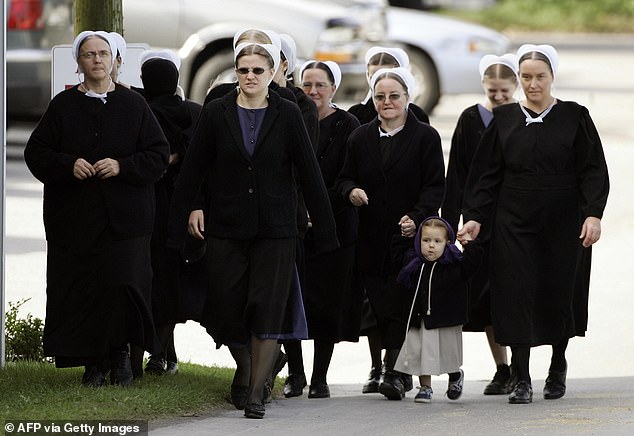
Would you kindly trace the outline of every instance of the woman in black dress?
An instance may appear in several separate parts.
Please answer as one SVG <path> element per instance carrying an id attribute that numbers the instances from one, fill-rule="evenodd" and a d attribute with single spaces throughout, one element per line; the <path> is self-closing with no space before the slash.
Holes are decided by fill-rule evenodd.
<path id="1" fill-rule="evenodd" d="M 405 391 L 403 376 L 393 370 L 406 330 L 407 290 L 395 281 L 402 264 L 403 253 L 410 248 L 417 228 L 424 218 L 437 213 L 444 194 L 445 171 L 440 136 L 431 126 L 418 120 L 408 108 L 414 88 L 414 78 L 405 68 L 379 69 L 372 77 L 371 87 L 378 114 L 375 120 L 356 129 L 349 138 L 346 159 L 338 180 L 338 190 L 351 204 L 359 208 L 359 225 L 357 251 L 361 280 L 377 320 L 382 348 L 386 349 L 385 370 L 378 390 L 391 399 L 402 399 Z"/>
<path id="2" fill-rule="evenodd" d="M 161 129 L 147 104 L 139 94 L 113 82 L 110 75 L 117 44 L 105 31 L 79 33 L 73 45 L 73 53 L 83 80 L 80 84 L 58 94 L 53 100 L 29 139 L 24 154 L 26 163 L 34 176 L 44 184 L 44 220 L 47 242 L 47 310 L 44 334 L 44 351 L 46 356 L 54 356 L 57 367 L 85 366 L 83 385 L 102 386 L 109 370 L 112 384 L 129 385 L 133 379 L 127 344 L 137 345 L 150 352 L 157 351 L 150 307 L 152 272 L 150 260 L 150 240 L 154 219 L 154 183 L 162 176 L 168 165 L 169 146 Z"/>
<path id="3" fill-rule="evenodd" d="M 515 54 L 508 53 L 502 56 L 485 55 L 478 64 L 486 100 L 483 104 L 475 104 L 465 109 L 460 116 L 452 137 L 446 180 L 447 189 L 442 208 L 442 216 L 457 230 L 461 215 L 466 181 L 476 149 L 484 131 L 493 118 L 493 109 L 498 106 L 514 102 L 513 96 L 518 87 L 517 70 L 517 62 Z M 469 322 L 463 326 L 463 331 L 486 332 L 489 346 L 497 368 L 493 379 L 485 388 L 484 395 L 508 394 L 513 389 L 506 347 L 496 344 L 491 323 L 490 306 L 490 294 L 488 274 L 488 268 L 481 268 L 469 282 Z M 484 263 L 488 264 L 488 237 L 486 242 L 482 242 Z M 480 235 L 481 242 L 484 235 Z M 484 226 L 490 228 L 489 224 Z"/>
<path id="4" fill-rule="evenodd" d="M 246 418 L 260 418 L 264 417 L 263 389 L 279 351 L 278 340 L 286 338 L 295 331 L 288 314 L 294 310 L 291 288 L 295 278 L 295 263 L 297 190 L 296 177 L 299 181 L 313 222 L 317 250 L 329 251 L 338 248 L 334 220 L 319 167 L 296 105 L 267 90 L 279 63 L 279 48 L 270 45 L 247 43 L 236 46 L 235 65 L 239 80 L 239 89 L 211 102 L 204 107 L 177 181 L 171 211 L 170 244 L 180 246 L 187 230 L 193 235 L 206 238 L 210 286 L 203 314 L 202 323 L 218 345 L 228 345 L 237 364 L 232 387 L 232 399 L 236 408 L 244 408 Z M 187 222 L 195 197 L 206 176 L 209 205 L 204 209 L 208 216 L 205 229 Z"/>
<path id="5" fill-rule="evenodd" d="M 532 402 L 532 389 L 529 368 L 530 347 L 548 344 L 554 349 L 543 393 L 545 399 L 557 399 L 565 395 L 567 364 L 564 354 L 570 337 L 584 335 L 587 324 L 587 302 L 590 268 L 590 250 L 601 234 L 601 221 L 609 190 L 607 167 L 599 135 L 586 108 L 574 102 L 561 101 L 552 95 L 552 86 L 557 72 L 558 58 L 553 46 L 526 44 L 518 49 L 519 75 L 521 85 L 526 98 L 519 103 L 500 106 L 493 111 L 495 115 L 479 146 L 467 184 L 463 213 L 466 223 L 457 236 L 465 243 L 479 234 L 480 224 L 493 219 L 490 274 L 492 318 L 496 342 L 511 346 L 513 365 L 517 373 L 518 382 L 509 397 L 511 404 L 524 404 Z"/>

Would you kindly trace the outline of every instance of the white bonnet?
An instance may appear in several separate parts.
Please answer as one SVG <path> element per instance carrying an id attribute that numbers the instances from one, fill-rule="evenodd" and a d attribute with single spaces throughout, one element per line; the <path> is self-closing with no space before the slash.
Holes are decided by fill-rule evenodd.
<path id="1" fill-rule="evenodd" d="M 273 67 L 276 72 L 279 67 L 280 63 L 280 49 L 274 45 L 268 44 L 261 44 L 250 42 L 240 43 L 235 49 L 234 52 L 234 62 L 235 62 L 239 53 L 245 48 L 252 45 L 258 46 L 264 48 L 269 54 L 272 58 L 274 63 L 274 67 Z"/>
<path id="2" fill-rule="evenodd" d="M 365 64 L 367 65 L 372 57 L 377 54 L 382 53 L 386 53 L 392 56 L 397 60 L 399 64 L 398 66 L 405 68 L 409 66 L 409 56 L 403 49 L 394 47 L 386 47 L 374 46 L 369 49 L 366 53 L 365 58 Z"/>
<path id="3" fill-rule="evenodd" d="M 518 62 L 521 57 L 525 54 L 531 52 L 538 52 L 542 54 L 548 58 L 554 76 L 556 75 L 558 67 L 558 54 L 556 50 L 553 46 L 545 44 L 539 45 L 529 44 L 525 44 L 520 46 L 517 52 L 517 56 Z"/>
<path id="4" fill-rule="evenodd" d="M 286 34 L 281 34 L 279 35 L 281 42 L 281 51 L 284 55 L 288 63 L 287 76 L 292 75 L 295 69 L 296 65 L 296 44 L 294 40 L 290 35 Z"/>
<path id="5" fill-rule="evenodd" d="M 511 53 L 506 53 L 505 55 L 499 56 L 491 54 L 486 55 L 482 57 L 479 63 L 479 72 L 482 79 L 484 79 L 484 73 L 490 66 L 498 64 L 504 65 L 510 68 L 513 72 L 517 74 L 518 69 L 517 56 Z"/>
<path id="6" fill-rule="evenodd" d="M 277 32 L 271 30 L 267 30 L 251 28 L 245 28 L 240 30 L 234 34 L 233 43 L 233 47 L 237 49 L 236 44 L 239 38 L 245 33 L 252 30 L 256 30 L 266 34 L 271 41 L 271 44 L 275 46 L 279 51 L 282 48 L 280 36 Z M 248 42 L 246 41 L 242 41 L 241 43 Z"/>
<path id="7" fill-rule="evenodd" d="M 115 57 L 117 52 L 118 45 L 114 37 L 110 33 L 103 31 L 96 31 L 86 30 L 88 31 L 83 31 L 76 36 L 73 42 L 72 49 L 72 54 L 75 61 L 77 61 L 79 54 L 79 48 L 82 42 L 87 38 L 93 36 L 97 36 L 105 40 L 108 44 L 112 53 L 112 56 Z"/>
<path id="8" fill-rule="evenodd" d="M 375 87 L 379 77 L 386 73 L 394 74 L 400 77 L 406 85 L 406 89 L 408 96 L 408 103 L 412 103 L 416 90 L 416 83 L 415 79 L 409 70 L 405 68 L 401 67 L 395 68 L 382 68 L 376 71 L 373 75 L 370 82 L 371 88 L 370 88 L 373 95 L 375 91 Z"/>
<path id="9" fill-rule="evenodd" d="M 116 32 L 109 32 L 109 36 L 110 34 L 114 39 L 116 43 L 116 46 L 122 60 L 122 64 L 125 60 L 127 47 L 126 42 L 122 35 Z M 116 57 L 116 50 L 113 54 L 113 57 Z"/>
<path id="10" fill-rule="evenodd" d="M 340 68 L 336 62 L 332 61 L 325 61 L 309 60 L 302 65 L 300 69 L 300 78 L 302 77 L 305 69 L 311 64 L 319 62 L 327 66 L 331 72 L 334 79 L 334 85 L 338 88 L 341 82 L 342 74 Z"/>
<path id="11" fill-rule="evenodd" d="M 140 64 L 141 66 L 146 62 L 153 59 L 161 59 L 166 60 L 171 62 L 175 65 L 177 70 L 180 70 L 181 60 L 180 58 L 174 51 L 165 49 L 166 50 L 146 50 L 142 52 L 140 59 Z"/>

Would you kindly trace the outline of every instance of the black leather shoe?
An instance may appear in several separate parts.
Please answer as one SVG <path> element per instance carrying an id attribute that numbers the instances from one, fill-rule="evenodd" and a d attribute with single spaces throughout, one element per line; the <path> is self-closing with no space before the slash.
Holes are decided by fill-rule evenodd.
<path id="1" fill-rule="evenodd" d="M 241 410 L 245 409 L 246 404 L 248 399 L 249 386 L 245 386 L 231 385 L 231 403 L 237 408 L 235 409 Z"/>
<path id="2" fill-rule="evenodd" d="M 390 400 L 401 400 L 405 397 L 405 392 L 403 382 L 401 376 L 398 372 L 391 370 L 387 370 L 384 375 L 379 386 L 379 392 L 385 396 Z"/>
<path id="3" fill-rule="evenodd" d="M 531 384 L 526 381 L 519 381 L 515 386 L 513 390 L 509 396 L 508 400 L 510 404 L 527 404 L 532 402 L 532 398 L 533 392 Z"/>
<path id="4" fill-rule="evenodd" d="M 152 355 L 148 360 L 145 367 L 145 373 L 155 375 L 161 375 L 165 373 L 166 367 L 166 363 L 165 359 L 161 357 L 156 355 Z"/>
<path id="5" fill-rule="evenodd" d="M 411 391 L 413 388 L 413 382 L 412 377 L 411 375 L 399 372 L 401 376 L 402 382 L 403 380 L 404 391 L 407 392 Z"/>
<path id="6" fill-rule="evenodd" d="M 364 385 L 361 393 L 378 393 L 379 389 L 381 373 L 381 369 L 379 368 L 373 367 L 370 372 L 368 379 Z"/>
<path id="7" fill-rule="evenodd" d="M 112 385 L 119 385 L 123 387 L 127 387 L 130 386 L 133 380 L 133 375 L 128 351 L 113 351 L 110 355 L 111 370 L 110 377 L 110 381 Z"/>
<path id="8" fill-rule="evenodd" d="M 288 398 L 300 396 L 303 394 L 303 388 L 307 386 L 306 378 L 304 374 L 290 374 L 287 378 L 285 383 L 283 392 L 285 397 Z"/>
<path id="9" fill-rule="evenodd" d="M 89 387 L 102 387 L 105 383 L 105 376 L 101 368 L 97 365 L 90 365 L 85 367 L 85 371 L 82 377 L 82 385 Z"/>
<path id="10" fill-rule="evenodd" d="M 265 408 L 264 404 L 260 403 L 250 403 L 245 406 L 244 411 L 244 415 L 246 418 L 257 419 L 262 419 L 265 414 Z"/>
<path id="11" fill-rule="evenodd" d="M 266 379 L 264 386 L 263 402 L 266 404 L 272 402 L 272 392 L 274 388 L 276 378 L 279 373 L 287 363 L 288 359 L 286 354 L 280 350 L 277 358 L 274 364 L 271 375 Z"/>
<path id="12" fill-rule="evenodd" d="M 505 364 L 501 364 L 497 366 L 497 370 L 491 382 L 487 384 L 484 390 L 484 395 L 498 395 L 509 394 L 512 390 L 513 387 L 511 379 L 511 371 L 509 366 Z"/>
<path id="13" fill-rule="evenodd" d="M 558 399 L 564 396 L 566 391 L 566 380 L 567 368 L 562 371 L 549 371 L 543 390 L 543 398 L 549 400 L 554 399 Z"/>
<path id="14" fill-rule="evenodd" d="M 308 394 L 308 398 L 330 398 L 330 393 L 329 386 L 325 383 L 311 383 Z"/>

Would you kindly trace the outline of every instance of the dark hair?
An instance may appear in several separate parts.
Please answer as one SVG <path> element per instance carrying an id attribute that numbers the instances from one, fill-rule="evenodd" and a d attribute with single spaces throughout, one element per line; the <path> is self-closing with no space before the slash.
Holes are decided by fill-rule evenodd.
<path id="1" fill-rule="evenodd" d="M 517 76 L 515 72 L 507 65 L 498 63 L 490 65 L 483 73 L 483 78 L 502 79 L 506 79 L 510 80 L 514 83 L 517 83 Z"/>
<path id="2" fill-rule="evenodd" d="M 236 56 L 235 62 L 235 66 L 237 67 L 238 61 L 241 57 L 252 55 L 259 55 L 266 58 L 269 68 L 273 68 L 275 66 L 274 61 L 272 57 L 268 51 L 262 47 L 255 44 L 251 44 L 242 48 Z"/>
<path id="3" fill-rule="evenodd" d="M 91 34 L 82 39 L 77 48 L 77 52 L 78 54 L 80 50 L 84 43 L 91 39 L 97 38 L 102 40 L 106 42 L 110 50 L 111 49 L 110 44 L 110 43 L 105 37 L 95 34 Z M 116 57 L 116 53 L 112 53 L 112 51 L 111 50 L 112 55 Z M 118 53 L 118 48 L 117 51 Z"/>
<path id="4" fill-rule="evenodd" d="M 391 54 L 382 52 L 383 53 L 378 53 L 374 55 L 370 58 L 368 62 L 368 66 L 373 66 L 380 65 L 378 66 L 390 65 L 394 65 L 397 67 L 401 66 L 397 59 L 393 56 Z"/>
<path id="5" fill-rule="evenodd" d="M 396 80 L 399 84 L 401 84 L 406 93 L 410 93 L 407 85 L 403 79 L 402 77 L 397 74 L 388 71 L 383 73 L 378 76 L 374 83 L 374 87 L 376 87 L 376 85 L 379 81 L 387 78 Z"/>
<path id="6" fill-rule="evenodd" d="M 256 29 L 248 29 L 241 33 L 237 39 L 235 43 L 236 48 L 240 43 L 247 42 L 252 42 L 262 44 L 272 44 L 270 37 L 264 32 L 260 30 Z"/>
<path id="7" fill-rule="evenodd" d="M 554 75 L 553 69 L 550 61 L 548 57 L 542 53 L 540 52 L 534 51 L 530 51 L 532 52 L 528 52 L 521 56 L 518 62 L 518 65 L 521 65 L 522 62 L 526 60 L 540 60 L 546 63 L 552 75 L 553 74 Z"/>
<path id="8" fill-rule="evenodd" d="M 302 72 L 302 77 L 304 73 L 304 72 L 309 69 L 319 69 L 325 71 L 328 77 L 328 80 L 334 85 L 335 81 L 333 73 L 329 67 L 324 63 L 319 61 L 317 61 L 309 64 L 304 68 Z"/>

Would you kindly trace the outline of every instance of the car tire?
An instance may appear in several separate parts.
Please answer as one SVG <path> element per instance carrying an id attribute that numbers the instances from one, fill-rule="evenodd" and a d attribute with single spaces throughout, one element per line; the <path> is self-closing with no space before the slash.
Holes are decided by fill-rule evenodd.
<path id="1" fill-rule="evenodd" d="M 220 83 L 236 81 L 233 60 L 233 53 L 228 50 L 224 50 L 217 53 L 206 61 L 196 70 L 189 92 L 188 97 L 192 100 L 202 104 L 211 85 L 216 82 Z"/>
<path id="2" fill-rule="evenodd" d="M 409 51 L 410 65 L 410 69 L 416 80 L 417 88 L 417 94 L 413 102 L 420 107 L 429 115 L 430 115 L 440 98 L 440 85 L 437 72 L 433 62 L 427 55 L 410 47 Z"/>

